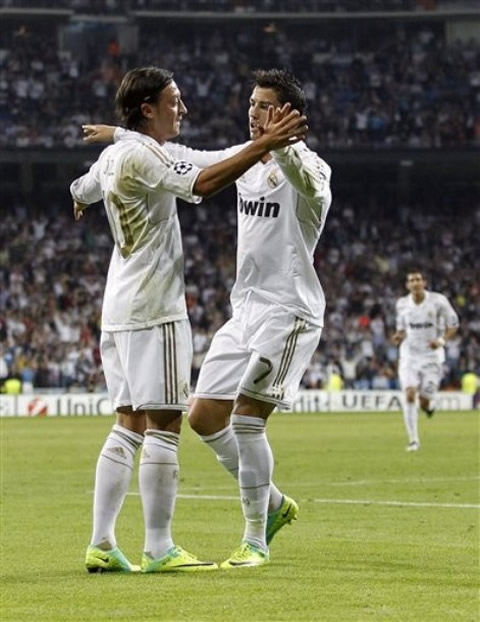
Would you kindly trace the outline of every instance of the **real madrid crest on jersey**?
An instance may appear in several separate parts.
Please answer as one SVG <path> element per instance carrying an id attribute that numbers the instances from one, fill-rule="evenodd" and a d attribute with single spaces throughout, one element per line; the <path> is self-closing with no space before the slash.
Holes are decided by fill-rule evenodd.
<path id="1" fill-rule="evenodd" d="M 268 175 L 267 181 L 268 185 L 272 188 L 276 188 L 278 186 L 279 182 L 278 178 L 277 177 L 277 171 L 275 170 Z"/>

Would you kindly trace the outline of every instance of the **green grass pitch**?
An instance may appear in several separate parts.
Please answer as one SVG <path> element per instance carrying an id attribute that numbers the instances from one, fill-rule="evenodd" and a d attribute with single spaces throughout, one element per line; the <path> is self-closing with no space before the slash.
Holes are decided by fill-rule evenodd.
<path id="1" fill-rule="evenodd" d="M 324 620 L 329 621 L 475 621 L 479 619 L 478 579 L 479 561 L 479 439 L 478 412 L 439 413 L 431 420 L 421 419 L 422 450 L 407 454 L 401 414 L 274 414 L 269 424 L 269 437 L 276 457 L 275 482 L 300 503 L 299 521 L 279 532 L 271 547 L 271 563 L 266 567 L 190 575 L 88 575 L 83 568 L 84 552 L 90 536 L 93 478 L 97 454 L 112 423 L 111 417 L 0 419 L 2 490 L 1 529 L 1 622 L 44 621 L 276 621 Z M 223 561 L 241 541 L 243 523 L 236 485 L 184 423 L 180 453 L 181 483 L 174 524 L 175 541 L 200 557 Z M 120 546 L 132 561 L 139 563 L 144 533 L 136 476 L 116 528 Z"/>

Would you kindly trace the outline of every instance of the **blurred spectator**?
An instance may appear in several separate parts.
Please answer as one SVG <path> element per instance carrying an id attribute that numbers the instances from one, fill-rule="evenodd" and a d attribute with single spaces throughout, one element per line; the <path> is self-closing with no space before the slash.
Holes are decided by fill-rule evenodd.
<path id="1" fill-rule="evenodd" d="M 3 384 L 3 391 L 8 395 L 19 395 L 22 391 L 22 384 L 20 379 L 16 376 L 12 376 L 7 378 Z"/>
<path id="2" fill-rule="evenodd" d="M 341 373 L 346 388 L 369 389 L 396 388 L 396 350 L 386 337 L 394 330 L 394 306 L 396 298 L 403 293 L 403 270 L 408 263 L 420 261 L 427 275 L 429 288 L 442 290 L 456 305 L 461 321 L 458 337 L 448 344 L 443 388 L 459 388 L 462 375 L 468 370 L 480 373 L 480 289 L 476 267 L 478 225 L 480 221 L 480 208 L 475 209 L 473 197 L 456 194 L 454 202 L 447 194 L 418 197 L 418 204 L 397 207 L 379 187 L 378 194 L 335 201 L 315 258 L 328 303 L 321 343 L 304 378 L 303 385 L 310 388 L 326 388 L 332 367 Z M 0 364 L 4 374 L 17 374 L 36 388 L 51 387 L 74 390 L 101 390 L 104 386 L 98 347 L 101 300 L 111 248 L 107 233 L 108 225 L 102 208 L 90 210 L 83 222 L 72 223 L 69 214 L 70 206 L 43 205 L 39 217 L 29 216 L 28 211 L 12 208 L 2 221 L 1 234 L 6 241 L 4 261 L 0 261 Z M 224 196 L 196 209 L 180 207 L 179 211 L 184 237 L 187 306 L 192 324 L 194 345 L 193 378 L 194 382 L 212 335 L 231 313 L 228 296 L 234 277 L 235 217 L 234 200 Z"/>
<path id="3" fill-rule="evenodd" d="M 219 148 L 244 141 L 247 134 L 243 108 L 249 95 L 251 70 L 259 66 L 284 66 L 293 70 L 305 85 L 309 106 L 310 142 L 313 148 L 442 148 L 478 144 L 478 93 L 480 85 L 480 45 L 478 40 L 448 42 L 439 24 L 369 23 L 369 35 L 357 24 L 347 23 L 344 30 L 332 29 L 319 31 L 318 25 L 277 24 L 266 30 L 257 21 L 235 24 L 230 20 L 225 26 L 207 30 L 202 24 L 188 22 L 142 23 L 137 53 L 126 55 L 116 38 L 80 57 L 58 47 L 58 34 L 53 25 L 47 30 L 41 25 L 25 27 L 0 35 L 0 146 L 14 148 L 82 147 L 81 124 L 88 122 L 113 122 L 113 97 L 124 73 L 133 66 L 155 63 L 174 68 L 187 105 L 192 101 L 195 105 L 183 126 L 182 139 L 194 147 Z M 86 3 L 114 12 L 123 3 Z M 265 2 L 278 11 L 280 6 Z M 291 11 L 294 3 L 285 2 Z"/>
<path id="4" fill-rule="evenodd" d="M 476 408 L 479 403 L 480 392 L 479 387 L 479 377 L 475 372 L 471 370 L 467 370 L 461 377 L 461 390 L 468 395 L 472 395 L 472 408 Z"/>

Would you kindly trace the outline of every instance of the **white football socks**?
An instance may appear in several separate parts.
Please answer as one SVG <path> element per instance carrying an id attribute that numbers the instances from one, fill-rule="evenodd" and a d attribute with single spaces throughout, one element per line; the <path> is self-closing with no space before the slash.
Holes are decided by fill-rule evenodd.
<path id="1" fill-rule="evenodd" d="M 273 455 L 266 436 L 265 429 L 266 422 L 263 418 L 237 415 L 233 414 L 231 418 L 233 431 L 237 441 L 239 456 L 239 464 L 238 477 L 243 511 L 246 522 L 243 540 L 255 545 L 264 550 L 268 550 L 265 533 L 267 516 L 270 485 L 273 471 Z"/>
<path id="2" fill-rule="evenodd" d="M 93 531 L 91 541 L 91 545 L 97 546 L 105 550 L 116 548 L 115 523 L 122 506 L 129 487 L 134 467 L 135 456 L 143 441 L 143 436 L 127 429 L 115 423 L 103 446 L 98 459 L 96 468 L 95 487 L 93 510 Z"/>
<path id="3" fill-rule="evenodd" d="M 200 436 L 201 440 L 207 444 L 215 453 L 218 461 L 235 479 L 238 479 L 238 448 L 236 439 L 230 424 L 222 430 L 211 435 Z"/>
<path id="4" fill-rule="evenodd" d="M 418 410 L 417 406 L 415 402 L 409 402 L 405 400 L 403 411 L 404 421 L 409 441 L 410 442 L 419 442 L 418 431 Z"/>
<path id="5" fill-rule="evenodd" d="M 204 442 L 215 452 L 217 459 L 234 478 L 238 481 L 238 447 L 236 438 L 231 425 L 229 425 L 222 430 L 211 435 L 200 436 L 201 440 Z M 270 512 L 277 511 L 282 502 L 283 498 L 282 494 L 272 481 L 271 481 L 268 510 Z"/>
<path id="6" fill-rule="evenodd" d="M 139 481 L 145 524 L 145 540 L 144 551 L 155 559 L 162 558 L 173 545 L 171 526 L 177 493 L 179 472 L 178 456 L 179 434 L 171 432 L 150 429 L 145 431 L 145 439 L 140 460 Z"/>

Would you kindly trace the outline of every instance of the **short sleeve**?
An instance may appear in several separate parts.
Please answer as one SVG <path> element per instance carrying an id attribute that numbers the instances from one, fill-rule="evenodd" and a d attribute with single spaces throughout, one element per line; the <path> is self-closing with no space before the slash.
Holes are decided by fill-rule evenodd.
<path id="1" fill-rule="evenodd" d="M 459 319 L 457 314 L 453 308 L 449 301 L 443 294 L 440 298 L 440 314 L 443 318 L 447 328 L 453 328 L 458 327 L 459 323 Z"/>
<path id="2" fill-rule="evenodd" d="M 175 159 L 171 157 L 167 150 L 159 145 L 142 144 L 134 151 L 134 161 L 131 167 L 132 175 L 136 182 L 153 192 L 162 190 L 170 192 L 177 197 L 192 203 L 200 203 L 202 198 L 193 194 L 193 187 L 201 169 L 187 160 Z M 124 171 L 126 176 L 129 171 Z"/>
<path id="3" fill-rule="evenodd" d="M 401 302 L 402 301 L 398 301 L 396 305 L 396 330 L 399 331 L 406 331 L 407 326 L 406 321 L 405 314 L 403 311 L 403 306 Z"/>

